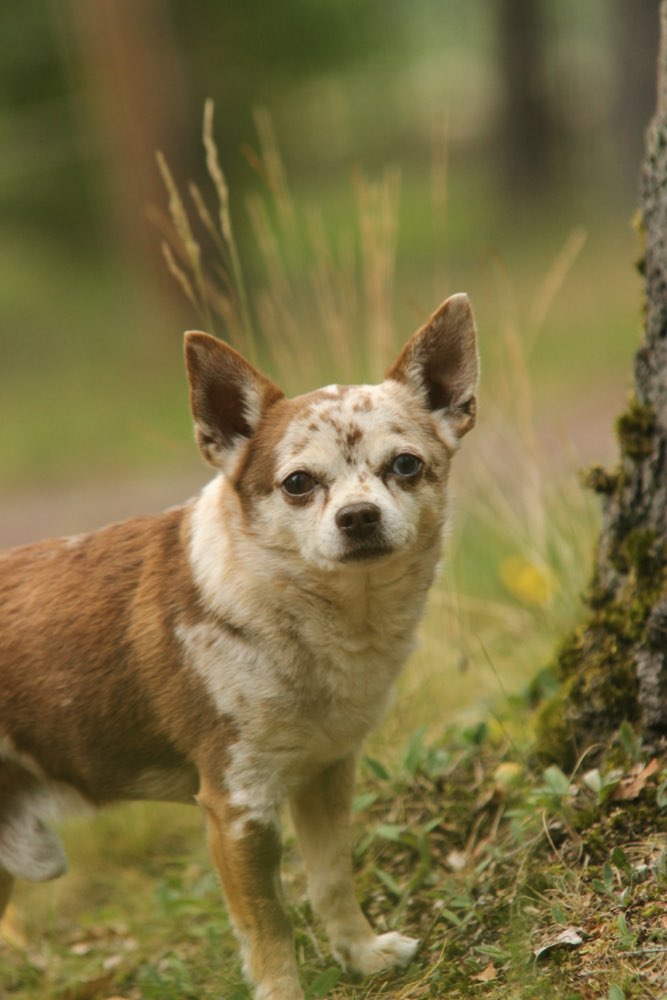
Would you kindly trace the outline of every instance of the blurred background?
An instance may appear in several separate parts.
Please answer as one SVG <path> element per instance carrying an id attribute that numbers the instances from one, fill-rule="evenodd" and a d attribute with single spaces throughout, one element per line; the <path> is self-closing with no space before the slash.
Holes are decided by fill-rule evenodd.
<path id="1" fill-rule="evenodd" d="M 0 541 L 7 546 L 50 534 L 73 532 L 185 499 L 208 478 L 193 447 L 181 355 L 182 330 L 203 325 L 225 336 L 220 310 L 189 301 L 164 259 L 163 240 L 173 248 L 172 272 L 186 265 L 154 153 L 160 149 L 194 218 L 186 182 L 193 179 L 215 218 L 218 206 L 201 139 L 204 101 L 215 102 L 214 132 L 224 173 L 255 354 L 274 376 L 299 389 L 348 374 L 336 353 L 336 322 L 349 315 L 352 379 L 363 379 L 452 291 L 467 290 L 478 317 L 483 364 L 480 421 L 454 468 L 455 514 L 444 588 L 436 595 L 423 655 L 440 670 L 443 659 L 463 675 L 471 660 L 517 661 L 517 641 L 538 630 L 544 649 L 531 649 L 522 677 L 539 665 L 554 635 L 572 618 L 587 575 L 598 507 L 576 484 L 580 465 L 614 458 L 613 420 L 626 400 L 641 321 L 640 242 L 632 224 L 645 128 L 653 111 L 658 0 L 336 0 L 233 3 L 210 0 L 5 0 L 0 10 Z M 224 299 L 229 267 L 205 241 L 200 212 L 201 251 Z M 297 289 L 279 308 L 269 298 L 277 280 Z M 301 366 L 300 335 L 310 359 L 322 356 L 322 372 Z M 413 674 L 414 689 L 428 690 L 425 665 Z"/>
<path id="2" fill-rule="evenodd" d="M 644 131 L 653 110 L 659 0 L 228 0 L 2 0 L 0 20 L 0 545 L 7 546 L 51 535 L 73 533 L 183 501 L 209 477 L 193 445 L 182 359 L 182 331 L 199 326 L 231 338 L 293 391 L 332 381 L 374 378 L 407 337 L 451 291 L 468 291 L 478 319 L 483 372 L 478 423 L 452 467 L 453 514 L 441 584 L 434 587 L 419 649 L 404 673 L 396 703 L 368 751 L 398 773 L 423 740 L 440 738 L 449 721 L 461 722 L 473 742 L 499 716 L 527 726 L 522 709 L 555 682 L 548 668 L 556 644 L 579 617 L 600 517 L 598 500 L 578 482 L 582 465 L 615 461 L 614 418 L 626 403 L 641 325 L 640 237 L 633 226 Z M 67 828 L 73 875 L 46 888 L 23 886 L 16 899 L 31 940 L 40 942 L 39 963 L 60 985 L 51 989 L 16 954 L 20 996 L 93 994 L 61 989 L 64 974 L 80 983 L 83 950 L 58 952 L 56 941 L 82 941 L 75 921 L 106 941 L 104 921 L 133 919 L 137 939 L 156 934 L 156 969 L 174 946 L 172 916 L 190 922 L 171 880 L 200 844 L 197 880 L 207 869 L 196 810 L 136 805 L 103 813 L 92 826 Z M 204 102 L 216 105 L 208 152 L 201 145 Z M 155 996 L 179 996 L 151 966 Z M 208 909 L 223 919 L 216 891 Z"/>

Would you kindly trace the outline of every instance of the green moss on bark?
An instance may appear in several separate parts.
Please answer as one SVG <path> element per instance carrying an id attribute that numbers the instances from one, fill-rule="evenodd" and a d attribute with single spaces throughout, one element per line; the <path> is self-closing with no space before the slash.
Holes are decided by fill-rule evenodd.
<path id="1" fill-rule="evenodd" d="M 653 444 L 653 433 L 655 429 L 655 412 L 652 406 L 640 403 L 636 398 L 631 401 L 627 411 L 620 416 L 617 421 L 617 432 L 622 454 L 634 460 L 640 460 L 651 455 Z"/>
<path id="2" fill-rule="evenodd" d="M 625 720 L 636 721 L 639 713 L 637 697 L 638 689 L 632 656 L 633 641 L 625 627 L 626 610 L 612 602 L 605 609 L 594 612 L 592 621 L 586 628 L 579 630 L 564 644 L 556 658 L 555 669 L 561 680 L 561 686 L 557 695 L 543 705 L 537 717 L 536 738 L 536 752 L 543 762 L 556 762 L 567 768 L 572 767 L 581 753 L 606 736 Z M 630 629 L 634 635 L 636 624 Z"/>
<path id="3" fill-rule="evenodd" d="M 596 572 L 586 598 L 588 613 L 587 621 L 569 637 L 557 653 L 551 669 L 560 682 L 558 693 L 543 704 L 538 714 L 536 728 L 538 757 L 570 768 L 582 752 L 603 741 L 625 720 L 636 723 L 640 718 L 639 687 L 636 672 L 636 653 L 646 644 L 649 617 L 656 602 L 665 592 L 667 561 L 665 546 L 657 534 L 638 523 L 637 512 L 628 487 L 634 464 L 645 462 L 653 454 L 656 423 L 654 408 L 635 399 L 617 421 L 617 431 L 623 460 L 619 469 L 609 472 L 597 467 L 590 469 L 584 482 L 606 499 L 607 509 L 616 511 L 606 529 L 603 568 Z"/>
<path id="4" fill-rule="evenodd" d="M 613 554 L 613 563 L 625 574 L 625 585 L 614 597 L 594 580 L 587 597 L 590 614 L 587 623 L 573 633 L 558 651 L 552 668 L 560 682 L 559 691 L 540 708 L 536 726 L 536 752 L 543 762 L 558 762 L 563 767 L 572 767 L 580 754 L 605 738 L 625 720 L 636 723 L 640 716 L 635 659 L 636 649 L 647 642 L 647 625 L 652 608 L 665 587 L 664 555 L 653 532 L 636 530 L 627 535 Z"/>

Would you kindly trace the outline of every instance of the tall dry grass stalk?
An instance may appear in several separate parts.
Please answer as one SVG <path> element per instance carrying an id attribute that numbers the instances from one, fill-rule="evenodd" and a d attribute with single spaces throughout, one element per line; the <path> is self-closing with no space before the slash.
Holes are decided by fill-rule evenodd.
<path id="1" fill-rule="evenodd" d="M 433 276 L 434 284 L 434 300 L 438 300 L 442 293 L 449 285 L 445 260 L 448 195 L 448 175 L 449 127 L 448 115 L 444 114 L 435 121 L 432 128 L 431 147 L 431 166 L 430 189 L 434 246 Z"/>
<path id="2" fill-rule="evenodd" d="M 443 715 L 487 715 L 489 703 L 507 703 L 507 690 L 515 692 L 525 686 L 547 662 L 556 643 L 575 623 L 580 610 L 580 595 L 587 583 L 598 514 L 594 499 L 582 489 L 575 476 L 545 448 L 540 409 L 535 400 L 529 355 L 540 336 L 548 311 L 586 239 L 578 228 L 571 233 L 549 267 L 524 315 L 519 307 L 510 275 L 498 257 L 493 260 L 496 282 L 495 370 L 492 390 L 483 385 L 479 424 L 472 443 L 457 460 L 457 473 L 453 478 L 455 514 L 447 545 L 444 585 L 434 588 L 416 656 L 401 685 L 405 698 L 390 721 L 391 737 L 400 742 L 400 734 L 409 723 L 405 713 L 430 726 L 434 734 L 441 728 Z"/>
<path id="3" fill-rule="evenodd" d="M 248 221 L 256 250 L 251 290 L 232 223 L 229 188 L 221 165 L 213 128 L 214 105 L 209 99 L 204 108 L 203 137 L 206 167 L 218 207 L 212 212 L 200 187 L 190 182 L 187 203 L 162 153 L 157 156 L 168 197 L 168 219 L 157 219 L 164 233 L 163 252 L 169 269 L 206 329 L 223 337 L 255 363 L 264 363 L 288 392 L 299 392 L 333 378 L 346 382 L 381 377 L 397 348 L 393 322 L 393 303 L 397 242 L 400 177 L 396 168 L 388 169 L 378 181 L 370 181 L 359 171 L 354 182 L 356 209 L 349 231 L 330 231 L 319 208 L 303 209 L 293 198 L 270 115 L 262 108 L 254 114 L 259 150 L 246 150 L 247 157 L 262 182 L 263 189 L 247 198 Z"/>
<path id="4" fill-rule="evenodd" d="M 533 298 L 526 323 L 522 324 L 510 276 L 497 254 L 493 259 L 497 283 L 499 308 L 499 324 L 502 348 L 499 360 L 502 366 L 501 389 L 497 400 L 489 402 L 493 409 L 493 423 L 504 440 L 495 442 L 492 454 L 502 456 L 503 469 L 498 468 L 497 459 L 484 464 L 490 474 L 483 494 L 493 499 L 492 510 L 501 512 L 507 526 L 525 557 L 547 571 L 554 542 L 548 516 L 545 475 L 553 480 L 553 468 L 545 464 L 542 443 L 539 435 L 529 360 L 529 356 L 542 330 L 549 308 L 585 243 L 586 233 L 578 227 L 569 235 L 548 269 Z M 506 477 L 510 469 L 512 489 L 508 491 Z"/>
<path id="5" fill-rule="evenodd" d="M 388 168 L 380 182 L 370 182 L 361 174 L 357 174 L 355 186 L 361 241 L 361 258 L 363 269 L 363 287 L 365 295 L 367 341 L 368 351 L 367 364 L 372 368 L 372 377 L 379 379 L 390 364 L 395 347 L 392 317 L 392 295 L 394 283 L 398 233 L 398 211 L 400 188 L 400 172 L 395 168 Z"/>
<path id="6" fill-rule="evenodd" d="M 263 109 L 254 115 L 259 148 L 244 151 L 262 186 L 246 200 L 247 217 L 255 251 L 252 255 L 252 281 L 238 245 L 230 208 L 230 194 L 214 137 L 212 101 L 204 109 L 203 139 L 207 170 L 216 204 L 212 210 L 203 191 L 190 183 L 187 203 L 162 156 L 158 160 L 168 195 L 169 219 L 161 219 L 167 265 L 208 331 L 221 336 L 252 360 L 269 369 L 287 392 L 301 392 L 333 379 L 346 382 L 380 378 L 398 347 L 393 320 L 396 275 L 400 174 L 389 168 L 374 182 L 358 172 L 353 179 L 354 207 L 345 225 L 332 226 L 319 207 L 304 208 L 292 194 L 270 116 Z M 472 536 L 491 538 L 493 551 L 485 555 L 476 581 L 461 587 L 451 571 L 446 585 L 434 589 L 420 651 L 404 681 L 411 713 L 421 721 L 442 723 L 442 704 L 458 708 L 471 702 L 488 680 L 487 660 L 514 685 L 540 665 L 539 657 L 530 661 L 531 651 L 548 646 L 573 611 L 584 575 L 592 528 L 590 509 L 570 481 L 563 493 L 562 479 L 545 460 L 538 430 L 529 357 L 552 303 L 583 246 L 586 234 L 573 230 L 540 284 L 524 321 L 520 315 L 511 280 L 499 257 L 495 258 L 498 359 L 501 389 L 494 398 L 483 392 L 482 418 L 465 478 L 457 477 L 456 491 L 464 494 L 448 547 L 450 568 L 457 562 L 457 546 L 464 553 Z M 444 251 L 447 195 L 447 129 L 444 121 L 434 130 L 431 184 L 436 245 Z M 476 660 L 482 674 L 457 681 L 458 696 L 453 698 L 452 671 Z M 414 723 L 401 710 L 394 722 L 402 733 Z"/>

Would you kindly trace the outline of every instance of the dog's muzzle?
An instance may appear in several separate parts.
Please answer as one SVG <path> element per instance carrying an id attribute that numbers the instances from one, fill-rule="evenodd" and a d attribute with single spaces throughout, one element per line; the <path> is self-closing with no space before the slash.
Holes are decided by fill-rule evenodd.
<path id="1" fill-rule="evenodd" d="M 388 554 L 392 550 L 383 535 L 381 511 L 377 505 L 367 502 L 360 502 L 347 505 L 339 509 L 335 516 L 335 522 L 339 530 L 347 542 L 347 549 L 343 557 L 345 561 L 363 560 Z"/>

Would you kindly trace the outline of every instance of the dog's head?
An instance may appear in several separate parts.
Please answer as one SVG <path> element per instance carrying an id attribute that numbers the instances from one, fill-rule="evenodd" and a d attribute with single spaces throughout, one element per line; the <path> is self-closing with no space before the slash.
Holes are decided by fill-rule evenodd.
<path id="1" fill-rule="evenodd" d="M 474 320 L 467 296 L 460 294 L 449 298 L 410 339 L 380 385 L 331 386 L 291 399 L 226 344 L 204 333 L 192 332 L 186 335 L 186 357 L 197 440 L 206 460 L 224 473 L 238 495 L 247 529 L 263 546 L 321 568 L 367 564 L 434 543 L 444 518 L 449 462 L 461 438 L 475 423 L 478 364 Z"/>

